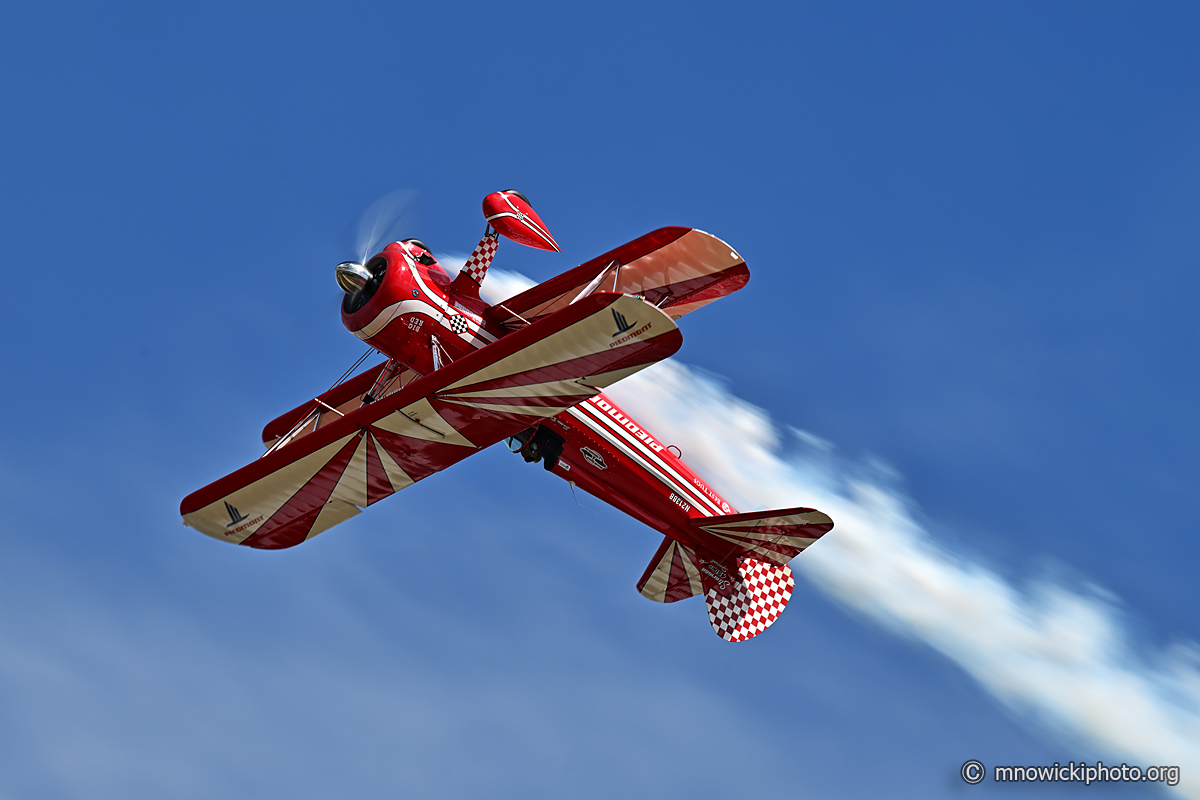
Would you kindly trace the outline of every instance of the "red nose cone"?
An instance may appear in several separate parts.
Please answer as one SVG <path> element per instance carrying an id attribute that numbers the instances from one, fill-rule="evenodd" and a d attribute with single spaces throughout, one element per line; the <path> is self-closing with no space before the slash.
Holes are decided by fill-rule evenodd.
<path id="1" fill-rule="evenodd" d="M 559 252 L 560 248 L 532 207 L 518 194 L 510 190 L 489 194 L 483 201 L 483 212 L 488 221 L 497 231 L 515 242 L 538 249 Z"/>

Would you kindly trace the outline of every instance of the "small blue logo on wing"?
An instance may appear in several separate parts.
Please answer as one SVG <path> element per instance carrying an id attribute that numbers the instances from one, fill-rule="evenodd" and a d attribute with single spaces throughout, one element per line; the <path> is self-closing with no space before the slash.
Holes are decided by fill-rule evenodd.
<path id="1" fill-rule="evenodd" d="M 626 332 L 634 327 L 638 322 L 628 323 L 622 314 L 613 309 L 612 313 L 618 330 L 611 336 L 614 338 Z"/>
<path id="2" fill-rule="evenodd" d="M 228 501 L 225 501 L 225 507 L 231 518 L 231 522 L 225 527 L 229 528 L 241 522 L 248 517 L 245 515 L 241 515 L 236 508 L 231 505 Z"/>

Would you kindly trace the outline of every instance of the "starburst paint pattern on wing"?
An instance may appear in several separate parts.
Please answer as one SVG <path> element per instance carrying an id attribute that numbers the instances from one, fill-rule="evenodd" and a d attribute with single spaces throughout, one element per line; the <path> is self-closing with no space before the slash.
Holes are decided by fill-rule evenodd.
<path id="1" fill-rule="evenodd" d="M 293 546 L 358 513 L 361 509 L 543 419 L 558 414 L 620 378 L 674 353 L 682 341 L 677 327 L 667 316 L 632 297 L 610 294 L 593 297 L 472 354 L 372 404 L 365 405 L 185 498 L 180 508 L 185 523 L 217 539 L 270 550 Z M 612 307 L 649 319 L 646 329 L 615 347 L 610 336 Z M 232 507 L 243 520 L 234 525 Z"/>

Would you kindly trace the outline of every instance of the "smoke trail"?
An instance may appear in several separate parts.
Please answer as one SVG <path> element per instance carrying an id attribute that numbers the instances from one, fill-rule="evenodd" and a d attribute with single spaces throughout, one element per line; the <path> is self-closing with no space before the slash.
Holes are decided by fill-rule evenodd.
<path id="1" fill-rule="evenodd" d="M 1181 765 L 1180 791 L 1193 799 L 1200 795 L 1200 656 L 1194 645 L 1149 655 L 1135 653 L 1110 603 L 1045 581 L 1022 591 L 993 570 L 934 541 L 914 517 L 906 500 L 860 470 L 839 465 L 823 441 L 799 431 L 792 431 L 804 448 L 799 455 L 781 455 L 785 435 L 766 413 L 733 396 L 711 380 L 676 362 L 664 362 L 616 384 L 608 393 L 661 440 L 681 446 L 688 463 L 743 510 L 808 504 L 831 514 L 836 530 L 792 563 L 793 569 L 844 603 L 898 633 L 925 642 L 956 662 L 1003 702 L 1045 722 L 1070 737 L 1127 755 L 1133 765 Z"/>
<path id="2" fill-rule="evenodd" d="M 1002 702 L 1051 726 L 1070 742 L 1086 742 L 1127 756 L 1133 765 L 1181 767 L 1180 794 L 1200 800 L 1200 649 L 1190 643 L 1157 653 L 1136 652 L 1111 603 L 1044 580 L 1020 589 L 985 565 L 936 542 L 914 517 L 910 503 L 863 468 L 839 463 L 828 444 L 802 431 L 788 429 L 802 447 L 796 454 L 782 452 L 786 433 L 763 411 L 734 396 L 708 378 L 674 361 L 658 364 L 615 385 L 608 393 L 661 440 L 681 446 L 687 462 L 743 511 L 810 504 L 833 517 L 836 530 L 792 563 L 793 569 L 843 603 L 897 633 L 926 643 L 956 662 Z M 494 303 L 533 285 L 524 275 L 493 269 L 483 294 Z"/>

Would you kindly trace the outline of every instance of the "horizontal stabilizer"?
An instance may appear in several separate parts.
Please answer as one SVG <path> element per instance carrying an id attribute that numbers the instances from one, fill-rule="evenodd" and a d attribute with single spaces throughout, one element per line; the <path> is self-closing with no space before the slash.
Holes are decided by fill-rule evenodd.
<path id="1" fill-rule="evenodd" d="M 794 586 L 792 572 L 788 566 L 746 558 L 739 561 L 736 570 L 730 570 L 722 577 L 723 589 L 714 582 L 706 590 L 705 597 L 710 623 L 717 634 L 726 641 L 739 642 L 752 638 L 765 630 L 779 617 L 790 599 Z"/>
<path id="2" fill-rule="evenodd" d="M 822 512 L 809 508 L 793 508 L 718 516 L 693 518 L 687 523 L 706 540 L 704 546 L 723 559 L 745 557 L 774 562 L 783 566 L 833 527 L 833 521 Z M 714 538 L 703 537 L 705 533 Z"/>
<path id="3" fill-rule="evenodd" d="M 637 585 L 638 591 L 645 597 L 656 602 L 667 603 L 679 601 L 700 594 L 704 591 L 696 557 L 692 550 L 665 536 L 664 540 L 652 558 L 649 566 Z"/>

